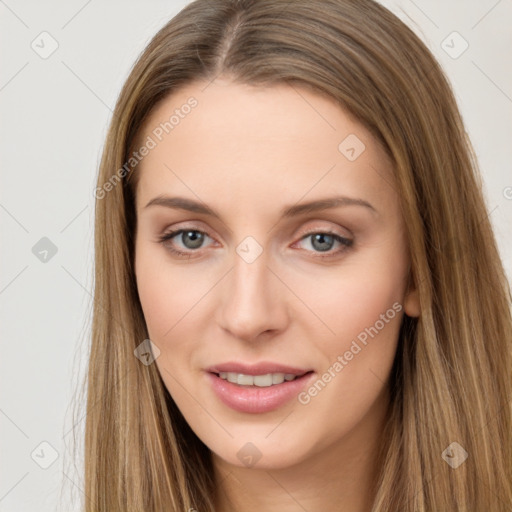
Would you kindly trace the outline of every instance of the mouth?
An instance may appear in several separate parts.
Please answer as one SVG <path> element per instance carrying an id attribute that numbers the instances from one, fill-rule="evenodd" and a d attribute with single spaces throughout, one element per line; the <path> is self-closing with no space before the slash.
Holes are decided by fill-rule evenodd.
<path id="1" fill-rule="evenodd" d="M 223 367 L 209 368 L 205 373 L 210 387 L 214 394 L 223 404 L 236 411 L 243 413 L 259 414 L 269 412 L 280 408 L 294 399 L 314 380 L 315 372 L 311 370 L 301 370 L 288 367 L 264 366 L 270 370 L 245 367 L 245 372 L 237 371 L 225 371 L 229 369 L 234 369 L 232 364 L 230 368 Z M 236 365 L 236 369 L 241 369 L 241 365 Z M 287 371 L 275 371 L 278 369 Z"/>
<path id="2" fill-rule="evenodd" d="M 251 388 L 258 387 L 262 388 L 280 385 L 286 382 L 291 382 L 313 372 L 311 370 L 300 374 L 278 372 L 255 375 L 233 372 L 209 372 L 222 379 L 238 386 Z"/>

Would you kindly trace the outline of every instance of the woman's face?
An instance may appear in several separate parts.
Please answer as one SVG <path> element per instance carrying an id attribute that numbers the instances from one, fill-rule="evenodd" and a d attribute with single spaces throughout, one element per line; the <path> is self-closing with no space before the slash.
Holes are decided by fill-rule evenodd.
<path id="1" fill-rule="evenodd" d="M 387 405 L 386 385 L 396 350 L 402 314 L 419 315 L 416 293 L 406 289 L 409 262 L 398 195 L 394 187 L 390 160 L 368 131 L 330 100 L 294 86 L 250 87 L 219 78 L 212 83 L 192 83 L 161 102 L 149 117 L 139 139 L 146 149 L 141 148 L 137 196 L 136 271 L 138 290 L 150 338 L 160 352 L 155 362 L 169 392 L 194 432 L 216 455 L 229 464 L 275 468 L 287 467 L 356 443 L 364 443 L 380 430 Z"/>

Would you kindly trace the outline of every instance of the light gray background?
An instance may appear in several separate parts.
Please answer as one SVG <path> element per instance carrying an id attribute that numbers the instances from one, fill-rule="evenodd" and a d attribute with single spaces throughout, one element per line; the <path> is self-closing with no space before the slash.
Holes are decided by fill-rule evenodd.
<path id="1" fill-rule="evenodd" d="M 94 188 L 102 145 L 117 95 L 134 61 L 154 33 L 188 2 L 184 1 L 33 1 L 0 0 L 0 120 L 1 167 L 0 224 L 2 230 L 0 290 L 1 320 L 1 387 L 0 404 L 1 450 L 0 511 L 23 511 L 78 510 L 82 494 L 80 442 L 74 461 L 72 398 L 80 383 L 86 363 L 92 285 Z M 414 0 L 386 1 L 381 2 L 400 16 L 426 43 L 440 61 L 452 83 L 482 169 L 488 207 L 508 275 L 512 277 L 512 118 L 512 68 L 509 55 L 512 47 L 512 0 Z M 31 250 L 45 236 L 57 247 L 57 254 L 42 263 Z M 41 52 L 51 50 L 52 38 L 59 44 L 57 50 L 45 60 L 32 48 L 32 43 Z M 76 434 L 80 439 L 84 422 L 82 404 L 77 413 Z M 457 58 L 452 57 L 463 48 L 464 41 L 449 35 L 456 30 L 470 46 Z M 44 30 L 52 36 L 39 36 Z"/>

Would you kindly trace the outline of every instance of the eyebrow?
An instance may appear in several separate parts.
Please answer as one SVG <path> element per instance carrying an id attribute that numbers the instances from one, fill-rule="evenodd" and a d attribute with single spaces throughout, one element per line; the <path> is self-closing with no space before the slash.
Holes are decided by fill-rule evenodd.
<path id="1" fill-rule="evenodd" d="M 331 197 L 285 207 L 280 213 L 282 218 L 288 218 L 303 214 L 310 213 L 343 206 L 361 206 L 369 209 L 374 213 L 378 213 L 376 209 L 368 202 L 362 199 L 348 197 L 346 196 Z M 214 210 L 205 204 L 194 200 L 182 197 L 172 197 L 161 195 L 154 198 L 148 202 L 145 208 L 152 206 L 161 206 L 174 209 L 178 209 L 211 216 L 221 220 L 221 216 Z"/>

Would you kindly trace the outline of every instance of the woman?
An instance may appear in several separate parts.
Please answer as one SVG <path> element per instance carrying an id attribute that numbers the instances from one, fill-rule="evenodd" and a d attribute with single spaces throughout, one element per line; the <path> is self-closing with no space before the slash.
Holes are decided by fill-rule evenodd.
<path id="1" fill-rule="evenodd" d="M 136 63 L 120 95 L 105 146 L 96 192 L 96 280 L 92 348 L 89 366 L 85 458 L 87 510 L 157 510 L 240 511 L 257 510 L 444 511 L 508 511 L 512 503 L 510 293 L 483 200 L 477 165 L 451 90 L 437 62 L 413 32 L 386 9 L 372 1 L 195 0 L 158 32 Z"/>

